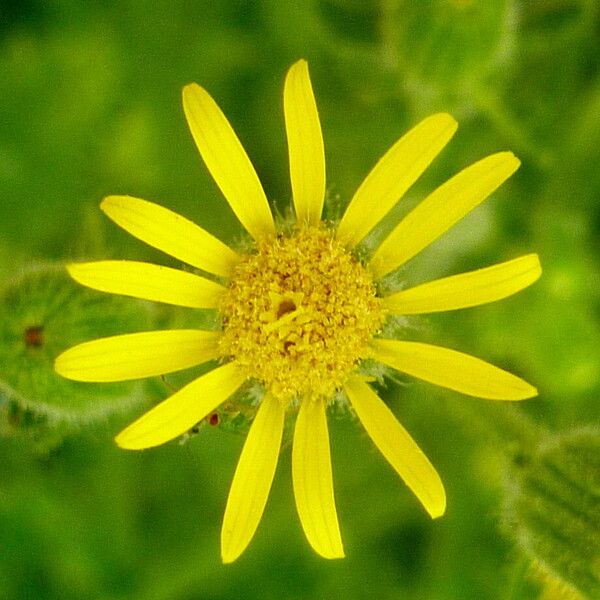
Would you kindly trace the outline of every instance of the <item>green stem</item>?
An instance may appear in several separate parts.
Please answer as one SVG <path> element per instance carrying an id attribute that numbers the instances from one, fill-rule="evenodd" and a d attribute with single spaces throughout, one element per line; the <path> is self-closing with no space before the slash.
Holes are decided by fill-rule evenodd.
<path id="1" fill-rule="evenodd" d="M 542 170 L 548 170 L 552 165 L 554 161 L 548 150 L 535 143 L 525 135 L 526 128 L 519 123 L 514 116 L 509 113 L 504 105 L 493 91 L 474 85 L 469 92 L 469 96 L 476 106 L 493 124 L 500 133 L 510 141 L 512 145 L 527 157 L 528 161 L 533 163 Z"/>
<path id="2" fill-rule="evenodd" d="M 458 401 L 454 398 L 448 400 L 447 407 L 448 412 L 452 414 L 454 418 L 460 421 L 465 430 L 473 434 L 479 439 L 491 440 L 493 446 L 499 450 L 505 455 L 515 458 L 516 452 L 532 452 L 547 433 L 545 429 L 533 422 L 531 418 L 524 414 L 521 408 L 513 403 L 481 400 L 468 398 Z"/>

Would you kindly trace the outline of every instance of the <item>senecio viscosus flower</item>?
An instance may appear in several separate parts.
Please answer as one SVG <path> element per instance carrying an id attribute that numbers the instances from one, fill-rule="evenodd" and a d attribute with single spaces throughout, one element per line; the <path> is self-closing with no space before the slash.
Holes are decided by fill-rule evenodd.
<path id="1" fill-rule="evenodd" d="M 371 386 L 367 364 L 377 364 L 468 395 L 495 400 L 520 400 L 536 396 L 536 389 L 520 378 L 479 359 L 447 348 L 385 336 L 384 321 L 397 315 L 413 315 L 471 307 L 508 297 L 534 282 L 542 273 L 537 255 L 531 254 L 478 270 L 383 294 L 377 282 L 409 261 L 497 189 L 519 167 L 520 161 L 510 152 L 495 153 L 466 168 L 431 193 L 404 218 L 368 257 L 360 257 L 356 248 L 405 193 L 452 137 L 458 125 L 450 115 L 441 113 L 426 118 L 397 141 L 364 179 L 338 223 L 321 220 L 326 190 L 323 138 L 306 62 L 302 60 L 291 66 L 284 84 L 284 106 L 295 222 L 276 223 L 256 172 L 227 119 L 207 91 L 194 83 L 183 88 L 183 105 L 189 127 L 205 164 L 240 222 L 254 242 L 248 250 L 236 251 L 193 223 L 154 203 L 127 196 L 108 196 L 100 206 L 111 219 L 134 236 L 200 271 L 195 273 L 142 262 L 109 260 L 68 265 L 69 273 L 79 283 L 97 290 L 185 307 L 217 310 L 221 325 L 218 331 L 183 329 L 133 333 L 86 342 L 66 351 L 56 359 L 57 372 L 76 381 L 109 382 L 161 375 L 212 361 L 214 368 L 177 391 L 119 433 L 115 441 L 121 448 L 137 450 L 157 446 L 186 433 L 232 396 L 252 384 L 261 391 L 252 402 L 256 411 L 231 484 L 221 534 L 222 560 L 232 563 L 250 543 L 263 513 L 276 468 L 286 417 L 294 419 L 292 474 L 296 506 L 305 535 L 316 552 L 327 558 L 344 557 L 335 504 L 326 412 L 331 402 L 347 403 L 380 451 L 433 518 L 443 515 L 446 504 L 445 491 L 436 470 Z"/>

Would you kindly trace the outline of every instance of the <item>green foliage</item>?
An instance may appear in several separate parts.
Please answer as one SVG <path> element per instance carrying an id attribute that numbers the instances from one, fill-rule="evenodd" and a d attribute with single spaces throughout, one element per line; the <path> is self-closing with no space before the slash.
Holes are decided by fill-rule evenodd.
<path id="1" fill-rule="evenodd" d="M 532 455 L 522 454 L 515 462 L 509 486 L 505 517 L 508 526 L 521 547 L 537 567 L 555 579 L 564 582 L 565 587 L 577 590 L 590 599 L 600 596 L 600 431 L 593 429 L 583 429 L 552 437 Z"/>

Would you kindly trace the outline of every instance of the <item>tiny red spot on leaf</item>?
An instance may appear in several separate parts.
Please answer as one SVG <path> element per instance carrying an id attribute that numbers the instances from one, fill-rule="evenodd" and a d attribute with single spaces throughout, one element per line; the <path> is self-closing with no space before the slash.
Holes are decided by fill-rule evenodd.
<path id="1" fill-rule="evenodd" d="M 24 342 L 26 346 L 36 348 L 41 347 L 44 343 L 44 334 L 43 327 L 39 326 L 31 326 L 26 329 L 24 333 Z"/>

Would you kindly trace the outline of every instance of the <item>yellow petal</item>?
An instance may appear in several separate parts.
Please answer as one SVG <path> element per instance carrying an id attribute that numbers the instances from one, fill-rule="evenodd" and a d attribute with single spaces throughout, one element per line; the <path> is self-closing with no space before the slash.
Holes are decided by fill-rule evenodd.
<path id="1" fill-rule="evenodd" d="M 353 247 L 361 241 L 370 231 L 402 197 L 415 182 L 449 141 L 457 129 L 457 122 L 447 113 L 439 113 L 426 118 L 403 136 L 378 162 L 357 190 L 340 222 L 336 235 L 340 241 L 349 247 Z"/>
<path id="2" fill-rule="evenodd" d="M 95 382 L 109 382 L 129 380 L 159 375 L 195 366 L 218 356 L 217 342 L 220 333 L 195 330 L 165 330 L 113 336 L 84 343 L 71 348 L 60 355 L 55 362 L 55 369 L 62 376 L 76 381 Z"/>
<path id="3" fill-rule="evenodd" d="M 240 556 L 252 539 L 262 516 L 275 473 L 283 430 L 285 409 L 281 402 L 267 395 L 262 402 L 249 432 L 235 472 L 226 507 L 221 535 L 222 559 L 224 563 L 231 563 Z"/>
<path id="4" fill-rule="evenodd" d="M 295 427 L 292 457 L 292 468 L 294 492 L 299 517 L 306 536 L 313 549 L 324 558 L 342 558 L 344 554 L 335 505 L 325 402 L 320 399 L 305 399 L 300 408 Z"/>
<path id="5" fill-rule="evenodd" d="M 404 218 L 381 245 L 372 258 L 370 265 L 375 277 L 380 277 L 397 268 L 409 260 L 424 248 L 439 237 L 491 194 L 509 177 L 513 174 L 520 165 L 520 161 L 510 152 L 501 152 L 482 159 L 460 172 L 434 191 Z"/>
<path id="6" fill-rule="evenodd" d="M 499 264 L 426 283 L 383 298 L 384 307 L 395 314 L 421 314 L 459 309 L 489 303 L 509 296 L 516 293 L 535 282 L 541 276 L 541 266 L 537 254 L 530 254 Z"/>
<path id="7" fill-rule="evenodd" d="M 375 359 L 397 370 L 434 384 L 476 397 L 498 400 L 523 400 L 537 395 L 537 390 L 519 377 L 472 356 L 467 355 L 450 349 L 416 342 L 377 339 L 372 341 Z"/>
<path id="8" fill-rule="evenodd" d="M 287 74 L 284 89 L 284 110 L 289 151 L 290 173 L 294 203 L 298 222 L 316 226 L 320 221 L 325 195 L 325 163 L 324 146 L 317 108 L 309 76 L 308 66 L 306 60 L 300 60 L 291 67 Z"/>
<path id="9" fill-rule="evenodd" d="M 132 261 L 99 261 L 95 262 L 71 264 L 67 267 L 71 277 L 81 284 L 96 290 L 180 306 L 196 308 L 214 308 L 218 307 L 224 287 L 218 284 L 188 272 L 147 263 Z"/>
<path id="10" fill-rule="evenodd" d="M 245 378 L 235 363 L 228 363 L 198 378 L 156 406 L 122 431 L 114 440 L 123 449 L 138 450 L 157 446 L 178 437 L 189 430 L 229 397 L 241 386 Z"/>
<path id="11" fill-rule="evenodd" d="M 112 220 L 135 237 L 164 252 L 188 264 L 208 272 L 227 277 L 238 260 L 238 255 L 221 241 L 187 219 L 159 205 L 137 198 L 126 196 L 109 196 L 102 201 L 101 208 Z"/>
<path id="12" fill-rule="evenodd" d="M 183 105 L 188 124 L 196 144 L 209 171 L 241 223 L 254 238 L 276 233 L 273 219 L 264 191 L 257 175 L 243 147 L 224 114 L 206 90 L 196 84 L 189 84 L 183 88 Z"/>
<path id="13" fill-rule="evenodd" d="M 346 384 L 344 388 L 357 415 L 371 438 L 383 455 L 417 497 L 432 518 L 436 518 L 444 514 L 446 505 L 445 491 L 439 475 L 413 439 L 397 420 L 390 409 L 364 381 L 356 378 Z"/>

